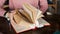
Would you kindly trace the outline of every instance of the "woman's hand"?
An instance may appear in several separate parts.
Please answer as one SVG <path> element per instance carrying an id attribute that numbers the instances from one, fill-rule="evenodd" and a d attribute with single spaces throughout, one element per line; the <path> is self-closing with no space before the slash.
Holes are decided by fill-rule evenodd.
<path id="1" fill-rule="evenodd" d="M 13 19 L 14 14 L 16 13 L 15 10 L 10 13 L 9 14 L 9 18 L 11 23 L 15 23 Z"/>

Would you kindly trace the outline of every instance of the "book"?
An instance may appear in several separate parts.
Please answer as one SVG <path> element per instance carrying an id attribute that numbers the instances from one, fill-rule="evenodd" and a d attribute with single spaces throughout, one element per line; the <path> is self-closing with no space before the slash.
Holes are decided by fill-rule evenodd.
<path id="1" fill-rule="evenodd" d="M 15 32 L 18 33 L 24 32 L 35 28 L 35 27 L 40 28 L 44 27 L 44 24 L 49 23 L 47 21 L 42 18 L 40 18 L 38 19 L 39 25 L 35 25 L 27 22 L 21 22 L 21 24 L 17 24 L 13 22 L 11 22 L 11 24 Z"/>
<path id="2" fill-rule="evenodd" d="M 44 15 L 42 14 L 42 11 L 39 10 L 39 9 L 36 8 L 30 4 L 25 3 L 23 4 L 23 9 L 17 10 L 17 9 L 14 11 L 16 13 L 14 14 L 12 19 L 13 21 L 11 21 L 11 24 L 14 29 L 16 31 L 16 33 L 20 33 L 20 32 L 23 32 L 31 29 L 34 29 L 35 27 L 40 28 L 44 26 L 44 24 L 49 23 L 40 17 L 44 17 Z M 13 21 L 15 21 L 13 22 Z M 42 22 L 41 22 L 42 21 Z"/>

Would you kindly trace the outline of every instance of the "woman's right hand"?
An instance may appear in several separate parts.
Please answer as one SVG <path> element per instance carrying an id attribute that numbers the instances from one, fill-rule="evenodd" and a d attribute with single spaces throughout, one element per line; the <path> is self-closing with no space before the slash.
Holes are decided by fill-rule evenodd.
<path id="1" fill-rule="evenodd" d="M 9 12 L 9 18 L 11 23 L 15 23 L 13 19 L 14 14 L 16 13 L 15 10 L 13 12 L 12 10 L 10 14 Z"/>

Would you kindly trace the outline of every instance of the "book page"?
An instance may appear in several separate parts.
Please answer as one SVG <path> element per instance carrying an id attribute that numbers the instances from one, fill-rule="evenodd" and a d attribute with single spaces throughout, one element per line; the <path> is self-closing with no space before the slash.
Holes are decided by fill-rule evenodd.
<path id="1" fill-rule="evenodd" d="M 17 24 L 13 22 L 11 22 L 12 27 L 13 27 L 17 34 L 18 33 L 23 32 L 29 30 L 33 28 L 30 28 L 30 24 L 24 21 L 21 21 L 20 24 Z"/>
<path id="2" fill-rule="evenodd" d="M 25 11 L 21 9 L 18 11 L 20 12 L 24 15 L 22 16 L 26 16 L 24 17 L 32 23 L 34 22 L 32 21 L 30 15 Z"/>
<path id="3" fill-rule="evenodd" d="M 25 11 L 26 12 L 30 15 L 32 21 L 35 22 L 35 20 L 40 19 L 38 18 L 43 17 L 42 13 L 43 12 L 39 10 L 41 9 L 38 9 L 30 4 L 24 3 L 23 8 Z"/>

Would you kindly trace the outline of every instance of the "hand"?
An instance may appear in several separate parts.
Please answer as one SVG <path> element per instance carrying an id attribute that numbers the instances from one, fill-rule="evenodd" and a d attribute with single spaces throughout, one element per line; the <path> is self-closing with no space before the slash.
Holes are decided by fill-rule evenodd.
<path id="1" fill-rule="evenodd" d="M 13 19 L 13 15 L 17 12 L 14 11 L 16 10 L 10 12 L 12 13 L 9 14 L 9 18 L 11 23 L 15 23 Z"/>

